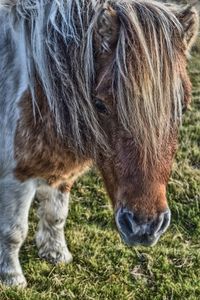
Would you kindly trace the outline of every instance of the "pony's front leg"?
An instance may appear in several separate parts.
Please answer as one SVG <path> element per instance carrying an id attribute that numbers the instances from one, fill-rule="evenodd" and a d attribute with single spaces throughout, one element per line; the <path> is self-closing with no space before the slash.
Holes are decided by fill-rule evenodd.
<path id="1" fill-rule="evenodd" d="M 36 198 L 39 202 L 40 206 L 38 210 L 38 215 L 40 219 L 38 229 L 36 236 L 36 243 L 39 250 L 39 256 L 44 259 L 48 260 L 50 262 L 55 264 L 62 263 L 68 263 L 72 261 L 72 256 L 67 247 L 64 234 L 64 227 L 68 212 L 69 193 L 63 193 L 55 189 L 48 186 L 40 186 L 36 193 Z"/>
<path id="2" fill-rule="evenodd" d="M 31 202 L 35 194 L 36 186 L 34 182 L 30 181 L 23 183 L 21 183 L 16 180 L 11 177 L 13 176 L 8 176 L 0 180 L 0 282 L 6 285 L 17 286 L 26 286 L 26 280 L 23 274 L 20 264 L 18 256 L 20 248 L 25 239 L 27 233 L 28 227 L 28 214 Z"/>

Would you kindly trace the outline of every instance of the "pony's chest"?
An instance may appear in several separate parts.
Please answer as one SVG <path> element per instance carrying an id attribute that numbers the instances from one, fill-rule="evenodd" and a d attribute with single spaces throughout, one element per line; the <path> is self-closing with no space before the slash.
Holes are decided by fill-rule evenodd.
<path id="1" fill-rule="evenodd" d="M 88 165 L 87 159 L 81 158 L 77 161 L 73 153 L 69 149 L 67 141 L 58 136 L 54 119 L 51 114 L 41 90 L 38 87 L 38 94 L 37 92 L 39 114 L 34 118 L 31 97 L 30 93 L 25 93 L 20 102 L 20 118 L 16 129 L 14 143 L 16 167 L 15 170 L 15 175 L 19 180 L 24 181 L 33 178 L 41 178 L 46 180 L 51 185 L 56 185 L 67 181 L 71 183 L 75 173 L 82 172 L 82 168 Z"/>
<path id="2" fill-rule="evenodd" d="M 56 141 L 48 141 L 48 137 L 45 138 L 39 135 L 37 137 L 32 135 L 23 136 L 23 132 L 18 132 L 15 141 L 15 152 L 16 166 L 15 173 L 19 179 L 24 180 L 34 177 L 35 178 L 42 178 L 47 180 L 51 177 L 63 177 L 67 170 L 67 166 L 71 164 L 71 159 L 66 156 L 65 150 L 62 146 L 57 144 Z"/>
<path id="3" fill-rule="evenodd" d="M 60 185 L 64 182 L 71 186 L 73 183 L 75 174 L 82 173 L 88 163 L 84 161 L 85 160 L 77 162 L 74 156 L 61 141 L 55 138 L 50 132 L 46 134 L 43 129 L 39 134 L 37 130 L 33 131 L 25 130 L 19 127 L 16 134 L 15 141 L 15 158 L 16 162 L 15 175 L 20 181 L 24 181 L 33 178 L 41 178 L 47 181 L 49 185 L 56 187 Z"/>

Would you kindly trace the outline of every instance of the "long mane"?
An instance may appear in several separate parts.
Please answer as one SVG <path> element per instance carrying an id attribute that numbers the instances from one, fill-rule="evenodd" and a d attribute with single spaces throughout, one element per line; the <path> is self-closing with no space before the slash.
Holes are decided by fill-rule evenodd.
<path id="1" fill-rule="evenodd" d="M 181 121 L 181 103 L 183 96 L 183 89 L 177 66 L 178 56 L 181 50 L 180 39 L 182 32 L 182 28 L 179 22 L 169 8 L 165 5 L 154 1 L 137 0 L 118 0 L 114 1 L 92 0 L 57 0 L 53 1 L 37 0 L 16 1 L 1 0 L 0 5 L 6 8 L 13 24 L 13 28 L 17 34 L 23 35 L 27 45 L 27 68 L 31 79 L 36 73 L 47 98 L 49 108 L 54 115 L 58 133 L 67 137 L 72 147 L 82 153 L 88 145 L 93 149 L 96 144 L 106 149 L 107 143 L 99 123 L 92 97 L 96 74 L 95 69 L 94 44 L 94 32 L 98 15 L 101 11 L 103 3 L 108 2 L 117 12 L 120 22 L 119 36 L 113 62 L 112 76 L 113 96 L 116 102 L 118 118 L 124 128 L 132 134 L 137 142 L 144 150 L 144 156 L 155 157 L 164 137 L 169 136 L 172 123 Z M 32 94 L 34 114 L 37 114 L 37 99 L 35 95 L 35 82 L 30 79 L 29 86 Z"/>

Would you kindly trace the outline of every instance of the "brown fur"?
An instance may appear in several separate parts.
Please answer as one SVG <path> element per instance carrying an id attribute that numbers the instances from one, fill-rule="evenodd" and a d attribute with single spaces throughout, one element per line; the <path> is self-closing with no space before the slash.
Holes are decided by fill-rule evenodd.
<path id="1" fill-rule="evenodd" d="M 63 182 L 65 182 L 65 189 L 69 190 L 76 179 L 80 175 L 86 170 L 91 163 L 86 157 L 77 159 L 75 155 L 68 149 L 67 140 L 65 141 L 57 135 L 55 128 L 55 123 L 52 115 L 47 108 L 44 95 L 40 86 L 38 84 L 37 97 L 40 113 L 36 115 L 36 119 L 33 119 L 31 95 L 27 92 L 22 99 L 20 104 L 21 110 L 21 116 L 16 133 L 15 144 L 15 153 L 17 164 L 15 171 L 16 177 L 22 181 L 24 181 L 30 178 L 42 178 L 47 180 L 48 184 L 54 187 L 59 187 L 61 184 L 61 189 L 64 190 Z"/>

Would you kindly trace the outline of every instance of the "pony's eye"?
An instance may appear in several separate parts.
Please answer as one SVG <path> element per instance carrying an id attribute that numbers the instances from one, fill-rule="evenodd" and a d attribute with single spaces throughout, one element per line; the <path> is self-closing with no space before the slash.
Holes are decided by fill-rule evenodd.
<path id="1" fill-rule="evenodd" d="M 105 105 L 102 100 L 101 100 L 97 98 L 95 100 L 95 106 L 97 111 L 102 114 L 107 114 L 108 112 L 108 111 Z"/>

